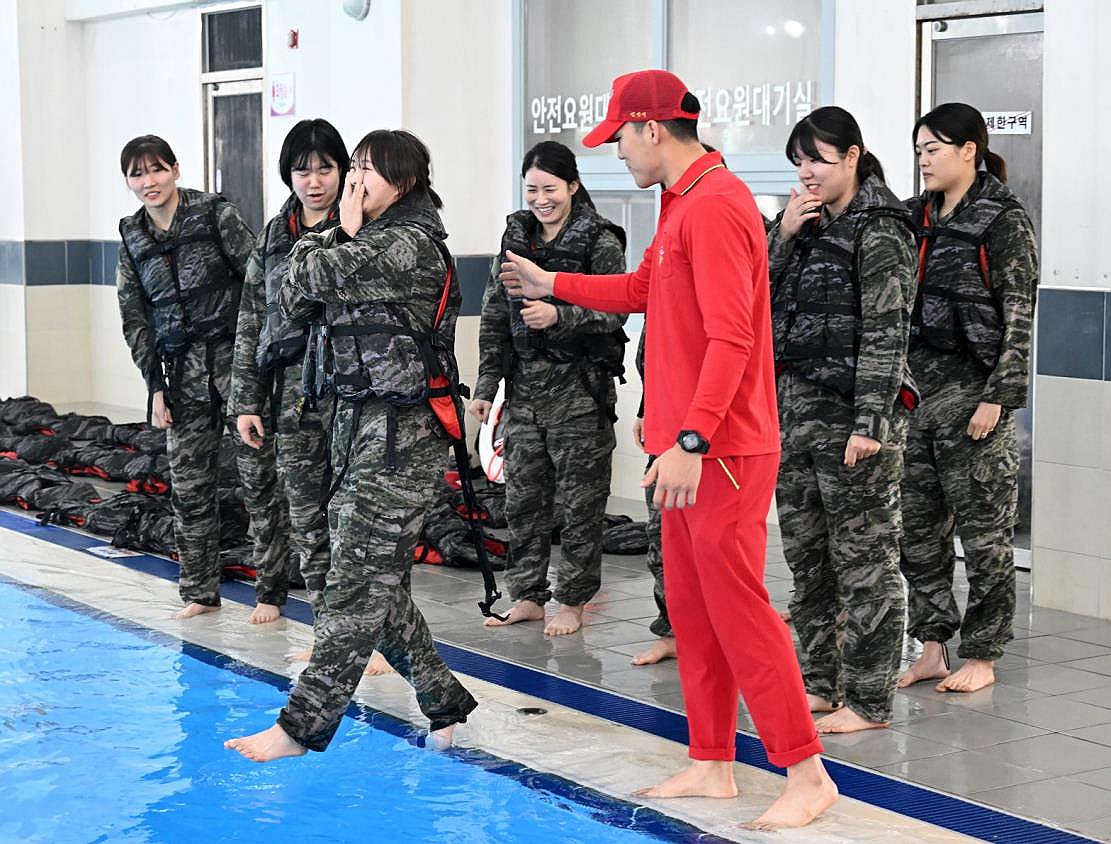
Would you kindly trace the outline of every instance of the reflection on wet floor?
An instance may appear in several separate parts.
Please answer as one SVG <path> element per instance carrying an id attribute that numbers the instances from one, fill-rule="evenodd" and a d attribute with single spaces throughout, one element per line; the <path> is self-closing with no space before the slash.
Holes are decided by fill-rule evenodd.
<path id="1" fill-rule="evenodd" d="M 969 695 L 940 694 L 927 682 L 897 693 L 892 729 L 823 738 L 828 755 L 1027 817 L 1041 819 L 1098 839 L 1111 839 L 1111 621 L 1030 606 L 1030 574 L 1019 571 L 1015 638 L 997 665 L 995 686 Z M 655 640 L 646 627 L 655 616 L 651 578 L 641 556 L 606 556 L 603 567 L 603 589 L 587 607 L 582 634 L 546 640 L 539 622 L 494 629 L 483 628 L 474 605 L 481 591 L 476 571 L 417 565 L 412 589 L 437 638 L 677 711 L 684 711 L 675 662 L 637 668 L 630 658 Z M 766 584 L 775 607 L 785 610 L 792 587 L 776 526 L 770 525 Z M 968 591 L 962 568 L 958 565 L 958 601 L 963 607 Z M 743 706 L 737 723 L 740 730 L 755 732 Z M 907 641 L 906 665 L 917 655 L 917 642 Z M 554 549 L 553 571 L 558 573 L 558 549 Z M 626 512 L 636 514 L 635 501 Z"/>

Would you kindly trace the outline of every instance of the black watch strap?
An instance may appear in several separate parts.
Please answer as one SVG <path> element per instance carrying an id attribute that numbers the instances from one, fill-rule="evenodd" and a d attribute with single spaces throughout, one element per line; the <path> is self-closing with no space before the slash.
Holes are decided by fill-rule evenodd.
<path id="1" fill-rule="evenodd" d="M 676 441 L 680 448 L 688 453 L 701 454 L 707 454 L 710 448 L 710 444 L 701 434 L 696 431 L 690 430 L 682 430 L 679 433 Z"/>

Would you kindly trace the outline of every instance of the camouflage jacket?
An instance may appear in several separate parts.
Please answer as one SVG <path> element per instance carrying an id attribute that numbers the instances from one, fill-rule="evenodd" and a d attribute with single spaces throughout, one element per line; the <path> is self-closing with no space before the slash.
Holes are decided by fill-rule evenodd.
<path id="1" fill-rule="evenodd" d="M 248 261 L 240 305 L 236 334 L 228 412 L 229 416 L 246 415 L 260 415 L 267 401 L 266 378 L 260 370 L 258 361 L 264 326 L 267 319 L 282 321 L 277 296 L 279 286 L 272 277 L 276 272 L 284 275 L 288 268 L 289 252 L 280 254 L 272 248 L 276 239 L 271 234 L 275 227 L 288 227 L 291 219 L 298 220 L 298 236 L 322 232 L 337 225 L 337 218 L 329 216 L 312 228 L 300 228 L 299 221 L 301 206 L 295 195 L 291 195 L 277 215 L 270 220 L 258 238 Z M 290 235 L 288 242 L 291 250 L 296 241 Z M 268 301 L 268 287 L 272 288 L 272 300 Z M 291 376 L 299 378 L 299 371 Z"/>
<path id="2" fill-rule="evenodd" d="M 385 316 L 418 334 L 430 335 L 442 296 L 447 272 L 444 255 L 436 241 L 447 237 L 439 215 L 427 193 L 410 193 L 401 198 L 376 220 L 366 222 L 352 239 L 338 226 L 322 234 L 305 234 L 290 254 L 290 269 L 278 297 L 284 317 L 299 319 L 317 303 L 324 305 L 323 322 L 329 326 L 359 326 L 362 322 L 380 324 Z M 391 354 L 402 347 L 386 334 L 381 357 L 367 352 L 372 344 L 352 342 L 358 338 L 346 337 L 342 348 L 334 335 L 336 376 L 342 368 L 358 367 L 369 380 L 388 384 L 408 378 L 407 373 L 421 362 Z M 437 336 L 452 351 L 460 297 L 455 282 Z M 346 349 L 356 355 L 350 361 Z"/>
<path id="3" fill-rule="evenodd" d="M 599 412 L 599 404 L 586 387 L 583 378 L 592 380 L 591 389 L 604 391 L 608 407 L 617 401 L 612 379 L 593 366 L 587 372 L 580 361 L 558 362 L 542 354 L 529 359 L 519 358 L 514 376 L 514 401 L 531 403 L 543 412 L 546 420 L 551 423 Z M 503 254 L 499 254 L 494 262 L 483 300 L 479 340 L 479 373 L 474 395 L 480 399 L 492 401 L 503 373 L 504 354 L 513 337 L 513 306 L 497 276 Z M 577 339 L 609 334 L 620 329 L 628 316 L 594 311 L 547 296 L 546 300 L 557 308 L 558 322 L 541 333 L 564 348 L 574 348 Z M 577 212 L 573 211 L 572 217 L 548 247 L 558 247 L 564 254 L 578 254 L 583 271 L 599 274 L 623 273 L 625 266 L 623 246 L 617 236 L 607 228 L 601 228 L 593 242 L 568 240 L 568 234 L 574 236 L 573 219 Z M 514 225 L 516 215 L 526 214 L 533 219 L 531 212 L 524 211 L 507 217 L 507 223 Z"/>
<path id="4" fill-rule="evenodd" d="M 136 365 L 142 374 L 148 389 L 152 393 L 166 388 L 161 356 L 157 348 L 155 330 L 149 298 L 126 249 L 121 248 L 117 268 L 117 292 L 124 336 Z M 254 236 L 235 206 L 223 200 L 216 206 L 216 225 L 223 255 L 240 275 L 245 274 L 248 260 L 254 243 Z M 141 217 L 155 243 L 162 244 L 175 240 L 181 232 L 181 220 L 186 206 L 181 203 L 169 229 L 164 231 L 153 225 L 140 208 Z M 201 371 L 207 369 L 205 344 L 203 336 L 186 351 L 185 357 L 193 360 L 182 362 L 182 370 Z M 198 302 L 222 304 L 217 297 L 202 297 Z M 215 344 L 231 344 L 231 335 L 215 339 Z M 177 270 L 183 274 L 189 272 L 192 265 L 187 263 Z M 206 283 L 202 278 L 191 286 L 199 287 Z M 234 307 L 238 308 L 238 291 L 236 289 Z M 134 216 L 121 222 L 135 220 Z"/>
<path id="5" fill-rule="evenodd" d="M 848 374 L 849 389 L 842 394 L 855 407 L 855 433 L 886 443 L 891 433 L 891 419 L 898 402 L 916 404 L 916 391 L 907 360 L 916 263 L 908 214 L 899 219 L 893 213 L 863 214 L 872 209 L 898 211 L 904 208 L 879 179 L 870 176 L 839 218 L 831 218 L 825 208 L 817 225 L 817 237 L 835 228 L 841 218 L 850 223 L 857 217 L 861 224 L 857 229 L 848 272 L 854 275 L 859 298 L 841 286 L 827 291 L 832 299 L 843 300 L 849 305 L 848 342 L 856 350 L 842 359 L 851 368 Z M 773 308 L 789 304 L 790 286 L 784 283 L 789 275 L 805 273 L 813 284 L 820 284 L 828 278 L 845 276 L 845 267 L 836 267 L 825 251 L 799 249 L 802 234 L 787 241 L 779 236 L 779 219 L 769 232 L 769 268 L 773 291 Z"/>
<path id="6" fill-rule="evenodd" d="M 982 172 L 974 185 L 945 218 L 936 219 L 942 198 L 928 193 L 907 201 L 919 224 L 927 207 L 936 228 L 960 226 L 960 221 L 976 213 L 978 207 L 992 205 L 991 216 L 982 237 L 987 270 L 986 279 L 979 264 L 976 245 L 956 241 L 950 249 L 941 238 L 927 253 L 920 288 L 955 288 L 963 278 L 970 290 L 979 290 L 986 305 L 983 313 L 994 348 L 989 354 L 979 354 L 965 341 L 957 354 L 947 354 L 923 342 L 912 342 L 911 361 L 915 376 L 926 395 L 935 392 L 958 377 L 957 370 L 966 370 L 972 357 L 984 358 L 976 363 L 986 376 L 981 400 L 1012 409 L 1026 405 L 1032 344 L 1032 328 L 1039 272 L 1036 238 L 1030 219 L 1013 193 L 989 174 Z M 957 319 L 966 326 L 974 322 L 967 313 Z M 974 303 L 962 307 L 975 308 Z"/>

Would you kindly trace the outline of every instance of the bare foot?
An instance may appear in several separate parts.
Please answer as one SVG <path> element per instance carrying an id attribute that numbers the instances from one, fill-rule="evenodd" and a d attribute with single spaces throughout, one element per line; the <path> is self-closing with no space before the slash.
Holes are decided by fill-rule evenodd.
<path id="1" fill-rule="evenodd" d="M 230 739 L 224 743 L 225 748 L 234 750 L 250 760 L 262 763 L 286 757 L 299 756 L 306 754 L 306 748 L 294 741 L 277 723 L 266 730 L 246 737 Z"/>
<path id="2" fill-rule="evenodd" d="M 311 645 L 310 647 L 286 657 L 286 661 L 291 663 L 294 662 L 306 662 L 310 660 L 313 652 Z"/>
<path id="3" fill-rule="evenodd" d="M 176 613 L 174 617 L 181 620 L 192 618 L 200 615 L 217 611 L 220 609 L 220 605 L 212 606 L 199 604 L 194 602 L 189 602 L 183 609 Z"/>
<path id="4" fill-rule="evenodd" d="M 655 664 L 668 659 L 677 658 L 676 639 L 672 636 L 665 636 L 660 638 L 647 649 L 635 655 L 632 660 L 632 664 L 640 666 L 644 665 Z"/>
<path id="5" fill-rule="evenodd" d="M 490 617 L 485 619 L 484 626 L 490 627 L 505 626 L 525 621 L 544 620 L 545 614 L 543 606 L 527 600 L 523 600 L 514 605 L 507 614 L 507 618 L 503 621 L 499 619 Z"/>
<path id="6" fill-rule="evenodd" d="M 973 692 L 995 683 L 994 664 L 993 660 L 968 659 L 957 671 L 947 677 L 934 688 L 940 692 Z"/>
<path id="7" fill-rule="evenodd" d="M 789 624 L 792 618 L 791 610 L 784 610 L 782 611 L 778 611 L 779 616 L 783 622 Z"/>
<path id="8" fill-rule="evenodd" d="M 552 619 L 545 627 L 544 632 L 545 636 L 552 637 L 573 634 L 582 628 L 583 605 L 575 606 L 561 605 Z"/>
<path id="9" fill-rule="evenodd" d="M 655 798 L 708 797 L 728 799 L 737 797 L 739 791 L 735 781 L 732 762 L 713 760 L 692 760 L 690 766 L 679 773 L 656 785 L 634 791 L 632 795 Z"/>
<path id="10" fill-rule="evenodd" d="M 820 696 L 807 693 L 806 698 L 808 703 L 809 709 L 812 713 L 831 713 L 836 711 L 841 708 L 839 704 L 835 705 L 829 700 Z"/>
<path id="11" fill-rule="evenodd" d="M 259 602 L 249 618 L 250 624 L 264 624 L 276 621 L 280 616 L 280 609 L 277 605 L 273 605 Z"/>
<path id="12" fill-rule="evenodd" d="M 426 747 L 438 751 L 444 751 L 453 747 L 453 735 L 456 724 L 452 724 L 448 726 L 435 731 L 430 731 L 427 737 L 426 743 Z"/>
<path id="13" fill-rule="evenodd" d="M 866 719 L 848 707 L 841 707 L 840 709 L 817 720 L 815 726 L 819 734 L 849 733 L 863 730 L 885 728 L 889 726 L 891 722 L 877 722 Z"/>
<path id="14" fill-rule="evenodd" d="M 380 652 L 374 651 L 364 671 L 364 676 L 377 676 L 395 672 L 395 670 Z"/>
<path id="15" fill-rule="evenodd" d="M 819 756 L 815 755 L 787 769 L 787 783 L 780 797 L 756 820 L 743 826 L 749 829 L 767 831 L 806 826 L 830 808 L 838 797 L 837 787 L 825 771 Z"/>
<path id="16" fill-rule="evenodd" d="M 897 688 L 905 688 L 920 682 L 933 679 L 944 679 L 950 675 L 946 650 L 942 643 L 930 641 L 925 641 L 923 645 L 923 652 L 913 664 L 897 679 Z"/>

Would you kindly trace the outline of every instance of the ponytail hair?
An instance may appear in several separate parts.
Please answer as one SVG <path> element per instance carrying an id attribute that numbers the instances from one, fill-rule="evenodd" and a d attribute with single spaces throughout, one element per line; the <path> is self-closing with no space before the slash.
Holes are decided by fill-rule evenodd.
<path id="1" fill-rule="evenodd" d="M 555 141 L 542 141 L 531 148 L 524 156 L 521 169 L 521 178 L 525 178 L 527 172 L 534 167 L 569 183 L 578 183 L 578 188 L 572 197 L 572 206 L 584 203 L 592 209 L 596 208 L 593 201 L 581 180 L 577 166 L 575 155 L 567 146 Z"/>
<path id="2" fill-rule="evenodd" d="M 859 124 L 847 110 L 836 106 L 825 106 L 812 111 L 795 125 L 786 143 L 785 152 L 787 159 L 797 166 L 800 152 L 817 161 L 824 161 L 817 149 L 815 141 L 819 141 L 831 145 L 844 156 L 853 145 L 861 151 L 856 168 L 858 180 L 862 183 L 870 176 L 876 176 L 881 182 L 885 182 L 884 170 L 877 157 L 865 148 Z"/>
<path id="3" fill-rule="evenodd" d="M 443 202 L 431 185 L 429 149 L 416 135 L 404 130 L 375 130 L 363 137 L 354 150 L 353 157 L 358 160 L 369 158 L 374 168 L 382 178 L 397 190 L 401 197 L 415 191 L 427 193 L 436 209 L 442 208 Z"/>
<path id="4" fill-rule="evenodd" d="M 986 124 L 980 111 L 968 104 L 955 102 L 940 105 L 918 119 L 912 131 L 912 143 L 917 143 L 919 128 L 926 127 L 940 142 L 959 147 L 971 141 L 976 146 L 975 166 L 978 170 L 982 164 L 988 172 L 1001 182 L 1006 183 L 1007 179 L 1006 163 L 1002 157 L 988 149 L 989 137 Z"/>

